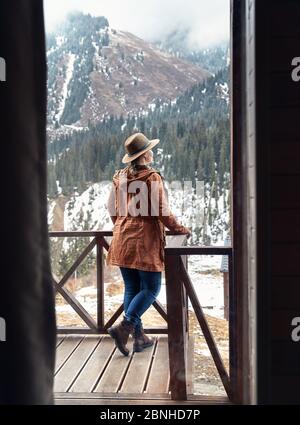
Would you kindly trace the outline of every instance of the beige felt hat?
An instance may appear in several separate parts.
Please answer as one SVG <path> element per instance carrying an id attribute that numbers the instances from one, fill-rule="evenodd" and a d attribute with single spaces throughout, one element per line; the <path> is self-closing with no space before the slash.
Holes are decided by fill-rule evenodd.
<path id="1" fill-rule="evenodd" d="M 127 138 L 124 144 L 125 150 L 127 152 L 122 159 L 122 163 L 127 163 L 132 161 L 147 151 L 151 149 L 159 143 L 159 139 L 150 140 L 142 133 L 135 133 Z"/>

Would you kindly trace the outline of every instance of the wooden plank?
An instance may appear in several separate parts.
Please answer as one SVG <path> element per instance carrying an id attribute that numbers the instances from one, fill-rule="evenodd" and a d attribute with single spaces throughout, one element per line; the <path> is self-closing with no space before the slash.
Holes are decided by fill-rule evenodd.
<path id="1" fill-rule="evenodd" d="M 194 386 L 193 384 L 194 370 L 195 370 L 194 365 L 194 338 L 193 336 L 189 336 L 188 346 L 187 363 L 187 393 L 189 394 L 193 394 L 193 390 Z"/>
<path id="2" fill-rule="evenodd" d="M 232 251 L 232 248 L 227 246 L 226 247 L 222 246 L 182 246 L 178 247 L 166 247 L 165 250 L 166 256 L 170 256 L 187 255 L 230 255 Z"/>
<path id="3" fill-rule="evenodd" d="M 91 336 L 89 337 L 85 337 L 76 348 L 71 355 L 58 372 L 55 377 L 54 392 L 67 392 L 69 388 L 72 384 L 87 360 L 99 342 L 99 337 Z"/>
<path id="4" fill-rule="evenodd" d="M 180 273 L 193 307 L 195 313 L 209 349 L 223 384 L 227 394 L 230 399 L 231 396 L 231 388 L 229 378 L 227 372 L 215 341 L 198 299 L 192 283 L 184 267 L 183 263 L 181 263 Z"/>
<path id="5" fill-rule="evenodd" d="M 239 401 L 239 393 L 242 382 L 238 382 L 239 376 L 239 364 L 242 360 L 238 357 L 242 350 L 242 346 L 243 342 L 239 335 L 243 336 L 243 321 L 238 319 L 238 301 L 239 295 L 238 286 L 234 279 L 233 255 L 228 257 L 228 258 L 229 298 L 229 318 L 228 322 L 229 330 L 229 367 L 230 387 L 228 390 L 227 394 L 230 399 L 235 402 Z M 252 269 L 252 274 L 256 271 Z"/>
<path id="6" fill-rule="evenodd" d="M 143 401 L 152 400 L 158 402 L 171 401 L 175 404 L 177 404 L 176 401 L 171 400 L 171 395 L 166 393 L 158 394 L 149 394 L 145 393 L 141 394 L 104 393 L 92 393 L 88 394 L 84 393 L 67 393 L 55 393 L 55 399 L 57 400 L 61 399 L 68 400 L 78 400 L 82 399 L 87 400 L 112 400 L 115 404 L 119 404 L 119 401 L 130 401 L 132 405 L 134 401 Z M 226 396 L 216 396 L 194 395 L 188 395 L 188 401 L 193 401 L 202 403 L 213 404 L 232 404 Z"/>
<path id="7" fill-rule="evenodd" d="M 57 290 L 70 305 L 81 318 L 90 328 L 97 329 L 97 324 L 90 314 L 87 311 L 78 301 L 75 297 L 68 289 L 61 287 L 57 286 L 57 282 L 53 278 L 54 286 L 55 284 Z"/>
<path id="8" fill-rule="evenodd" d="M 119 393 L 129 394 L 132 393 L 142 393 L 144 389 L 151 364 L 152 357 L 157 343 L 157 338 L 154 338 L 155 342 L 153 346 L 148 348 L 141 352 L 133 354 L 133 357 Z"/>
<path id="9" fill-rule="evenodd" d="M 66 335 L 70 334 L 77 335 L 100 334 L 99 330 L 95 328 L 91 328 L 93 329 L 87 327 L 83 328 L 79 327 L 58 327 L 57 329 L 57 333 L 58 333 L 61 335 Z"/>
<path id="10" fill-rule="evenodd" d="M 153 306 L 163 318 L 167 323 L 168 318 L 167 316 L 167 312 L 161 303 L 157 300 L 155 302 L 154 300 Z"/>
<path id="11" fill-rule="evenodd" d="M 186 341 L 186 334 L 185 313 L 183 310 L 183 302 L 184 304 L 182 285 L 179 279 L 181 257 L 175 256 L 168 256 L 167 254 L 165 262 L 166 292 L 168 318 L 169 316 L 168 325 L 169 367 L 170 369 L 170 387 L 173 400 L 185 400 L 187 397 L 186 374 L 186 356 L 187 352 Z"/>
<path id="12" fill-rule="evenodd" d="M 113 232 L 108 230 L 109 231 L 105 231 L 101 230 L 103 231 L 58 231 L 48 232 L 49 237 L 90 237 L 109 236 L 107 237 L 113 236 Z"/>
<path id="13" fill-rule="evenodd" d="M 105 331 L 106 330 L 114 324 L 116 320 L 117 320 L 124 310 L 124 305 L 122 302 L 122 306 L 121 304 L 116 311 L 110 318 L 104 326 Z"/>
<path id="14" fill-rule="evenodd" d="M 100 380 L 93 392 L 101 393 L 106 392 L 117 392 L 127 371 L 129 364 L 132 359 L 132 356 L 124 356 L 119 350 L 115 350 L 115 351 Z M 130 351 L 132 350 L 132 341 L 133 340 L 129 341 L 127 345 Z"/>
<path id="15" fill-rule="evenodd" d="M 247 1 L 231 1 L 231 73 L 230 77 L 231 81 L 231 128 L 231 201 L 232 208 L 231 221 L 231 236 L 232 244 L 235 248 L 235 263 L 233 280 L 237 283 L 237 298 L 238 320 L 243 325 L 237 327 L 238 352 L 236 357 L 238 362 L 235 398 L 240 404 L 250 399 L 248 390 L 250 386 L 249 377 L 250 377 L 251 353 L 247 346 L 247 341 L 250 337 L 249 332 L 251 328 L 248 324 L 249 318 L 243 313 L 248 307 L 245 294 L 248 290 L 245 284 L 248 280 L 248 270 L 245 260 L 251 253 L 253 246 L 248 243 L 249 209 L 249 200 L 250 192 L 254 190 L 255 184 L 253 177 L 255 172 L 255 168 L 249 169 L 249 154 L 253 146 L 252 141 L 248 134 L 255 132 L 255 123 L 250 114 L 250 109 L 247 105 L 247 101 L 254 97 L 257 92 L 252 72 L 252 79 L 247 71 L 251 69 L 256 58 L 256 32 L 254 28 L 254 7 L 249 11 Z M 247 26 L 252 39 L 247 38 Z M 250 64 L 250 69 L 246 68 Z"/>
<path id="16" fill-rule="evenodd" d="M 184 309 L 186 314 L 185 317 L 186 329 L 185 329 L 187 337 L 188 340 L 189 330 L 189 300 L 188 295 L 184 286 L 182 286 L 183 294 Z M 187 271 L 188 271 L 188 256 L 186 255 L 182 255 L 181 258 L 184 265 Z"/>
<path id="17" fill-rule="evenodd" d="M 300 142 L 299 123 L 299 105 L 294 95 L 299 92 L 299 84 L 291 81 L 292 62 L 293 57 L 299 56 L 299 37 L 293 37 L 299 33 L 299 1 L 270 1 L 256 2 L 256 94 L 256 118 L 257 198 L 257 255 L 249 259 L 248 264 L 253 263 L 257 266 L 257 283 L 256 287 L 257 315 L 256 349 L 257 367 L 256 392 L 258 404 L 273 404 L 281 400 L 274 395 L 278 392 L 294 394 L 294 399 L 299 399 L 299 384 L 289 379 L 278 382 L 273 382 L 273 375 L 299 373 L 299 352 L 291 354 L 297 345 L 290 340 L 271 343 L 272 337 L 278 338 L 285 337 L 291 328 L 286 318 L 280 313 L 272 314 L 272 290 L 275 283 L 274 277 L 281 277 L 283 283 L 285 276 L 295 277 L 300 274 L 297 269 L 300 251 L 296 243 L 286 243 L 295 237 L 288 232 L 292 231 L 292 224 L 298 225 L 297 219 L 286 228 L 286 222 L 277 223 L 283 230 L 269 223 L 274 210 L 300 209 L 299 196 L 299 171 L 292 155 L 296 158 L 299 150 L 296 144 Z M 283 284 L 281 288 L 282 294 L 289 289 Z M 282 78 L 278 78 L 277 71 L 283 71 Z M 283 143 L 290 152 L 285 154 Z M 277 287 L 277 300 L 281 292 Z M 280 153 L 284 156 L 280 164 Z M 280 240 L 285 230 L 286 235 Z M 286 37 L 293 34 L 292 38 Z"/>
<path id="18" fill-rule="evenodd" d="M 223 289 L 224 307 L 224 319 L 229 320 L 229 305 L 230 297 L 229 293 L 230 293 L 229 289 L 230 285 L 229 272 L 223 272 Z"/>
<path id="19" fill-rule="evenodd" d="M 175 406 L 180 405 L 184 406 L 187 405 L 193 405 L 197 406 L 202 405 L 214 405 L 218 404 L 223 405 L 232 404 L 228 400 L 223 402 L 218 403 L 212 398 L 210 401 L 206 400 L 190 400 L 186 401 L 178 400 L 152 400 L 130 399 L 126 399 L 118 400 L 117 403 L 119 405 L 171 405 Z M 55 400 L 55 405 L 116 405 L 116 401 L 114 398 L 108 399 L 96 399 L 86 398 L 76 399 L 78 398 L 64 399 L 60 398 Z"/>
<path id="20" fill-rule="evenodd" d="M 65 337 L 66 336 L 60 335 L 58 335 L 56 339 L 56 348 L 61 344 Z"/>
<path id="21" fill-rule="evenodd" d="M 72 275 L 81 263 L 88 255 L 92 250 L 96 244 L 96 238 L 94 238 L 87 246 L 66 273 L 61 280 L 57 283 L 56 284 L 56 291 L 59 288 L 57 287 L 62 288 L 71 275 Z"/>
<path id="22" fill-rule="evenodd" d="M 82 341 L 83 337 L 81 336 L 73 336 L 71 335 L 66 337 L 58 347 L 56 351 L 56 355 L 55 374 L 65 362 L 75 349 L 80 342 Z"/>
<path id="23" fill-rule="evenodd" d="M 105 248 L 107 252 L 109 248 L 109 246 L 110 246 L 108 242 L 105 238 L 106 237 L 102 237 L 101 239 L 101 243 L 104 249 Z"/>
<path id="24" fill-rule="evenodd" d="M 104 329 L 90 328 L 84 327 L 86 328 L 68 327 L 59 327 L 57 330 L 58 333 L 62 335 L 67 334 L 79 334 L 83 335 L 90 334 L 108 334 L 106 327 L 107 327 L 107 323 Z M 167 334 L 169 330 L 165 327 L 159 327 L 153 328 L 145 327 L 144 329 L 145 333 L 154 334 Z"/>
<path id="25" fill-rule="evenodd" d="M 55 393 L 55 398 L 74 399 L 86 398 L 93 399 L 114 399 L 117 404 L 119 400 L 171 400 L 171 395 L 167 393 L 155 394 L 137 393 L 126 394 L 118 392 L 119 393 L 104 392 L 106 393 L 98 393 L 94 392 L 90 393 L 83 392 L 79 393 L 73 393 L 70 392 L 66 393 Z"/>
<path id="26" fill-rule="evenodd" d="M 114 342 L 110 336 L 103 336 L 99 344 L 85 365 L 83 369 L 78 377 L 68 392 L 85 393 L 91 393 L 104 370 L 112 355 L 116 348 Z"/>
<path id="27" fill-rule="evenodd" d="M 104 255 L 103 251 L 102 238 L 96 238 L 97 244 L 96 262 L 97 278 L 97 323 L 98 329 L 102 329 L 104 326 Z"/>
<path id="28" fill-rule="evenodd" d="M 113 236 L 113 232 L 112 230 L 108 230 L 94 231 L 89 230 L 87 231 L 54 231 L 48 232 L 49 237 L 71 237 L 75 236 L 80 237 L 111 237 Z M 174 231 L 167 230 L 166 233 L 167 236 L 174 235 L 178 236 L 182 236 L 183 235 L 179 235 Z"/>
<path id="29" fill-rule="evenodd" d="M 169 384 L 170 378 L 169 363 L 168 336 L 159 336 L 158 339 L 156 350 L 148 381 L 145 393 L 147 394 L 162 393 L 168 393 Z"/>

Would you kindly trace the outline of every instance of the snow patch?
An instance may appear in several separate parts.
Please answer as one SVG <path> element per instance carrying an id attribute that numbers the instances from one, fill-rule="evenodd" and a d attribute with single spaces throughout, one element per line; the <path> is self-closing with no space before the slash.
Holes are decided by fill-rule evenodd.
<path id="1" fill-rule="evenodd" d="M 66 76 L 62 90 L 61 100 L 59 105 L 57 114 L 55 115 L 55 119 L 59 122 L 64 110 L 67 97 L 68 97 L 68 86 L 73 74 L 74 64 L 76 57 L 76 55 L 72 53 L 68 53 L 68 63 L 66 72 Z"/>

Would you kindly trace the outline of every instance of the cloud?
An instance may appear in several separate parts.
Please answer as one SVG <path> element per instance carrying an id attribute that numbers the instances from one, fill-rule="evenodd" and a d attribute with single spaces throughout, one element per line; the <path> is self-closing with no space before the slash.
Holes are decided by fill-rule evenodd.
<path id="1" fill-rule="evenodd" d="M 188 30 L 188 40 L 191 47 L 206 47 L 229 40 L 230 0 L 132 0 L 44 0 L 46 31 L 52 31 L 57 23 L 61 22 L 70 11 L 77 10 L 97 16 L 106 16 L 112 28 L 128 31 L 148 41 L 155 41 L 160 40 L 170 33 L 176 30 Z"/>

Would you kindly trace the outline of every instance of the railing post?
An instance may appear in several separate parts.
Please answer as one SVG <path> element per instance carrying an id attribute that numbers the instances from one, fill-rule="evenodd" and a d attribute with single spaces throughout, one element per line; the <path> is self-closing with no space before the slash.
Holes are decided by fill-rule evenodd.
<path id="1" fill-rule="evenodd" d="M 104 255 L 103 250 L 102 237 L 97 237 L 97 250 L 96 259 L 97 281 L 97 322 L 98 332 L 102 332 L 104 328 Z"/>
<path id="2" fill-rule="evenodd" d="M 189 338 L 189 321 L 188 304 L 189 300 L 187 292 L 184 286 L 184 285 L 182 286 L 183 290 L 185 303 L 186 323 L 186 328 L 187 338 Z M 188 271 L 188 256 L 186 255 L 181 255 L 181 258 L 186 270 Z M 183 242 L 183 246 L 186 245 L 187 245 L 187 240 L 186 238 Z"/>
<path id="3" fill-rule="evenodd" d="M 242 341 L 237 341 L 237 299 L 236 288 L 234 284 L 233 271 L 233 255 L 232 251 L 228 257 L 228 268 L 229 290 L 229 370 L 231 393 L 231 398 L 233 402 L 237 402 L 237 370 L 238 366 L 237 362 L 238 348 L 238 344 L 242 344 Z"/>
<path id="4" fill-rule="evenodd" d="M 227 272 L 223 272 L 223 287 L 224 305 L 224 319 L 228 321 L 229 319 L 229 273 Z"/>
<path id="5" fill-rule="evenodd" d="M 171 396 L 173 400 L 187 400 L 187 339 L 186 326 L 185 295 L 183 290 L 183 286 L 180 280 L 180 256 L 174 255 L 166 255 L 165 264 L 166 288 L 168 323 L 168 339 L 169 353 L 170 375 L 170 384 Z"/>

